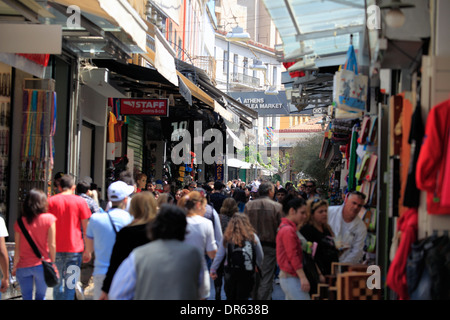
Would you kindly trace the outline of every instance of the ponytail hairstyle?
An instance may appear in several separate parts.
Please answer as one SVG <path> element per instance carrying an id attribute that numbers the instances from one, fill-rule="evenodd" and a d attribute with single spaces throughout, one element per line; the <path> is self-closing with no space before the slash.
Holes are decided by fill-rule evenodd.
<path id="1" fill-rule="evenodd" d="M 194 210 L 197 202 L 204 203 L 206 204 L 207 202 L 206 198 L 199 192 L 197 191 L 192 191 L 185 195 L 181 198 L 179 200 L 177 203 L 178 206 L 185 209 L 189 213 Z"/>

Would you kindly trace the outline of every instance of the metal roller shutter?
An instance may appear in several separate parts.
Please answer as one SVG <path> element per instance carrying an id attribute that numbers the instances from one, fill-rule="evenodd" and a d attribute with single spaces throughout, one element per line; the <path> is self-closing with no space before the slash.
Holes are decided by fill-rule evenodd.
<path id="1" fill-rule="evenodd" d="M 128 147 L 134 150 L 134 170 L 142 171 L 143 158 L 144 132 L 144 124 L 143 120 L 139 117 L 135 116 L 128 116 L 128 122 L 127 143 Z"/>

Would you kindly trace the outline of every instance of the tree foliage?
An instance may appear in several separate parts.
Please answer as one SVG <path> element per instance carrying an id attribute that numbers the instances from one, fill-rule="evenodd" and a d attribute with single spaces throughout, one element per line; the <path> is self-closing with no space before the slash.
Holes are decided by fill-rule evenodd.
<path id="1" fill-rule="evenodd" d="M 316 181 L 318 186 L 319 185 L 327 184 L 329 176 L 329 171 L 325 165 L 325 160 L 321 160 L 319 156 L 323 139 L 323 133 L 311 135 L 307 140 L 299 142 L 294 146 L 291 152 L 291 156 L 293 160 L 293 164 L 292 169 L 299 172 L 303 178 L 311 179 Z"/>

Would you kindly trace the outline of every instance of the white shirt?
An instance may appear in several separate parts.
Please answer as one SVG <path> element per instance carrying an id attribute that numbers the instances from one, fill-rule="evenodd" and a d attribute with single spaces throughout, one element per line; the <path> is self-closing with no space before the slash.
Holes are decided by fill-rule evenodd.
<path id="1" fill-rule="evenodd" d="M 199 291 L 199 296 L 203 298 L 208 298 L 210 293 L 210 280 L 208 274 L 208 269 L 205 257 L 206 252 L 213 251 L 217 250 L 217 246 L 214 234 L 214 230 L 213 226 L 212 221 L 208 219 L 198 215 L 195 215 L 187 217 L 187 222 L 186 233 L 184 242 L 192 245 L 200 249 L 203 254 L 202 269 L 200 274 L 199 281 L 201 284 Z"/>
<path id="2" fill-rule="evenodd" d="M 214 231 L 213 226 L 211 220 L 198 215 L 197 215 L 187 217 L 187 221 L 186 234 L 184 242 L 191 244 L 198 248 L 205 253 L 209 251 L 217 250 L 217 247 L 214 235 Z M 204 263 L 204 269 L 208 269 L 207 268 L 205 259 Z"/>
<path id="3" fill-rule="evenodd" d="M 3 218 L 1 216 L 0 218 L 0 237 L 5 237 L 5 238 L 9 236 L 8 230 L 7 230 L 5 222 Z"/>
<path id="4" fill-rule="evenodd" d="M 353 263 L 360 263 L 364 253 L 363 251 L 367 234 L 367 229 L 364 223 L 359 216 L 356 216 L 354 220 L 349 223 L 345 222 L 342 217 L 343 205 L 339 206 L 330 206 L 328 209 L 328 222 L 332 229 L 335 236 L 335 240 L 336 244 L 340 243 L 349 249 L 345 250 L 339 259 L 340 262 Z"/>

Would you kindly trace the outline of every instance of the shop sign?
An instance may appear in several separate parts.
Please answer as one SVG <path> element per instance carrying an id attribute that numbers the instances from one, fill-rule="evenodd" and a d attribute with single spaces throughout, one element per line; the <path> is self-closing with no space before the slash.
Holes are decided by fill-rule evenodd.
<path id="1" fill-rule="evenodd" d="M 215 180 L 218 181 L 223 181 L 224 175 L 224 168 L 223 164 L 216 163 L 215 174 Z"/>
<path id="2" fill-rule="evenodd" d="M 328 112 L 328 107 L 315 107 L 313 110 L 313 114 L 327 114 Z"/>
<path id="3" fill-rule="evenodd" d="M 281 91 L 276 95 L 268 95 L 263 92 L 229 92 L 228 94 L 237 101 L 254 110 L 257 111 L 259 116 L 287 115 L 291 112 L 291 105 L 287 99 L 285 91 Z M 292 108 L 293 109 L 297 110 L 293 105 Z"/>
<path id="4" fill-rule="evenodd" d="M 120 99 L 120 113 L 123 115 L 138 115 L 161 116 L 168 116 L 169 106 L 169 99 L 141 99 L 128 98 L 124 99 Z"/>

